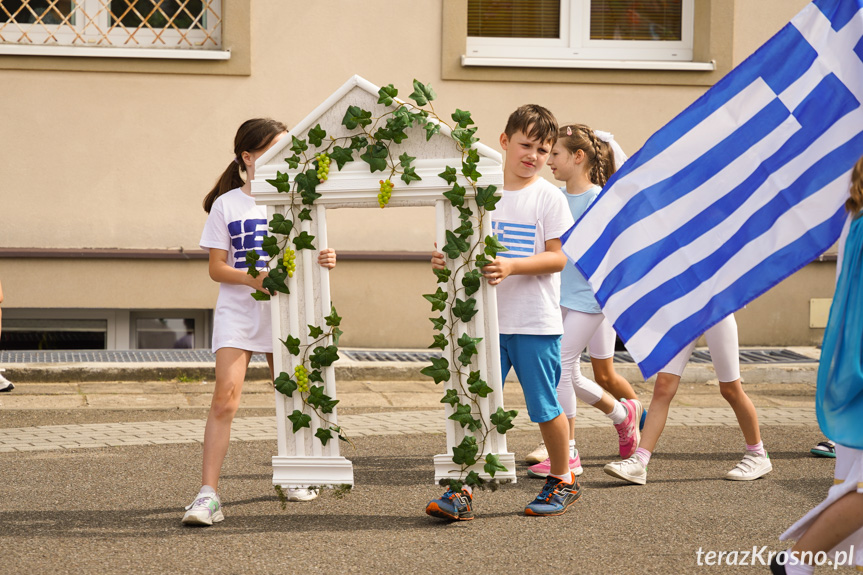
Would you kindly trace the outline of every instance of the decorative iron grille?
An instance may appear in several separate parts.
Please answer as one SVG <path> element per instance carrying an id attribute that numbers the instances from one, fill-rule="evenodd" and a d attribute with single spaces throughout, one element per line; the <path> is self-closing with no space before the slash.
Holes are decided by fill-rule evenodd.
<path id="1" fill-rule="evenodd" d="M 0 0 L 0 43 L 9 44 L 71 46 L 96 46 L 152 48 L 221 49 L 222 0 L 79 0 Z"/>

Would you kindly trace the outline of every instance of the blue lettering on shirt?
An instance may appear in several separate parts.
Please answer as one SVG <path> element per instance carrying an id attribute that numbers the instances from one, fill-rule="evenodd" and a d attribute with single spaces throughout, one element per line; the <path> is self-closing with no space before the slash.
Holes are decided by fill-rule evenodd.
<path id="1" fill-rule="evenodd" d="M 502 221 L 492 220 L 492 228 L 494 235 L 498 241 L 506 247 L 507 251 L 499 252 L 497 256 L 511 258 L 522 258 L 534 255 L 535 251 L 535 246 L 537 226 L 532 224 L 521 224 Z"/>
<path id="2" fill-rule="evenodd" d="M 257 263 L 255 267 L 262 268 L 266 267 L 266 262 L 267 254 L 262 248 L 263 239 L 267 236 L 267 219 L 249 219 L 230 222 L 227 227 L 231 238 L 231 244 L 234 249 L 234 267 L 238 269 L 248 269 L 245 259 L 248 250 L 252 249 L 256 250 L 261 258 Z"/>

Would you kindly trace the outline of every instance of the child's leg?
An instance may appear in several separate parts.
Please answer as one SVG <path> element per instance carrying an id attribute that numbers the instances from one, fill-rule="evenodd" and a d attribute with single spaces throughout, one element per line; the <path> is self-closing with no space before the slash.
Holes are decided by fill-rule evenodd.
<path id="1" fill-rule="evenodd" d="M 589 347 L 591 362 L 594 372 L 594 381 L 610 394 L 615 399 L 638 399 L 636 394 L 630 383 L 626 379 L 616 372 L 613 366 L 613 358 L 616 339 L 616 334 L 610 322 L 604 318 L 590 342 Z"/>
<path id="2" fill-rule="evenodd" d="M 571 429 L 574 435 L 575 401 L 576 397 L 588 404 L 597 407 L 606 414 L 611 413 L 615 403 L 614 399 L 610 396 L 596 383 L 583 375 L 580 369 L 580 355 L 592 340 L 604 317 L 600 314 L 592 314 L 561 308 L 566 310 L 563 318 L 564 332 L 561 342 L 561 363 L 562 371 L 561 380 L 558 386 L 558 397 L 567 417 L 573 418 Z"/>
<path id="3" fill-rule="evenodd" d="M 658 374 L 654 386 L 654 390 L 646 418 L 645 424 L 641 434 L 640 448 L 652 453 L 665 426 L 671 402 L 677 392 L 682 374 L 695 346 L 695 340 L 679 352 Z"/>
<path id="4" fill-rule="evenodd" d="M 569 425 L 565 414 L 563 413 L 548 421 L 538 423 L 543 439 L 548 450 L 550 462 L 550 474 L 560 476 L 566 476 L 570 473 L 569 462 Z"/>
<path id="5" fill-rule="evenodd" d="M 740 377 L 738 335 L 736 321 L 733 314 L 728 316 L 705 332 L 705 337 L 719 382 L 720 391 L 723 397 L 730 405 L 734 411 L 743 434 L 747 445 L 752 446 L 759 444 L 761 439 L 756 410 L 751 400 L 743 390 Z"/>
<path id="6" fill-rule="evenodd" d="M 252 355 L 250 351 L 233 348 L 220 348 L 216 353 L 216 381 L 205 430 L 203 448 L 202 485 L 208 485 L 217 491 L 220 472 L 229 444 L 232 421 L 239 405 L 247 367 Z"/>

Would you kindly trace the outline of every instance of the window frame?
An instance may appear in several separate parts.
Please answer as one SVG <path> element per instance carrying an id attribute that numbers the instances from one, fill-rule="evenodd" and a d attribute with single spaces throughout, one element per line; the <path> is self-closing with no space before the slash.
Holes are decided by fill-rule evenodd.
<path id="1" fill-rule="evenodd" d="M 591 0 L 560 0 L 560 39 L 505 38 L 501 37 L 466 37 L 465 58 L 469 63 L 471 59 L 490 60 L 496 58 L 508 60 L 561 60 L 561 67 L 566 67 L 566 61 L 590 60 L 606 60 L 691 62 L 693 58 L 694 20 L 694 0 L 682 0 L 681 41 L 590 40 L 590 22 Z"/>

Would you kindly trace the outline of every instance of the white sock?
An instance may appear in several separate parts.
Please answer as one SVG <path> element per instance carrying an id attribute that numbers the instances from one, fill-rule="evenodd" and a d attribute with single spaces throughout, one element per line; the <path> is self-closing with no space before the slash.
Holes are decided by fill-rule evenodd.
<path id="1" fill-rule="evenodd" d="M 558 475 L 550 474 L 549 477 L 554 477 L 559 479 L 565 483 L 574 483 L 575 478 L 574 474 L 570 471 L 565 475 Z"/>
<path id="2" fill-rule="evenodd" d="M 763 447 L 763 442 L 759 442 L 754 445 L 746 445 L 747 452 L 748 451 L 758 455 L 765 455 L 766 453 Z"/>
<path id="3" fill-rule="evenodd" d="M 574 458 L 577 451 L 576 447 L 576 443 L 574 439 L 573 439 L 569 441 L 569 444 L 570 458 Z"/>
<path id="4" fill-rule="evenodd" d="M 628 414 L 626 409 L 621 402 L 615 400 L 615 404 L 611 413 L 605 415 L 612 420 L 613 424 L 618 425 L 624 422 Z"/>
<path id="5" fill-rule="evenodd" d="M 216 492 L 214 488 L 208 485 L 203 485 L 199 491 L 199 495 L 216 495 Z"/>
<path id="6" fill-rule="evenodd" d="M 467 492 L 467 493 L 472 495 L 472 487 L 468 485 L 463 485 L 462 488 L 462 490 Z"/>

